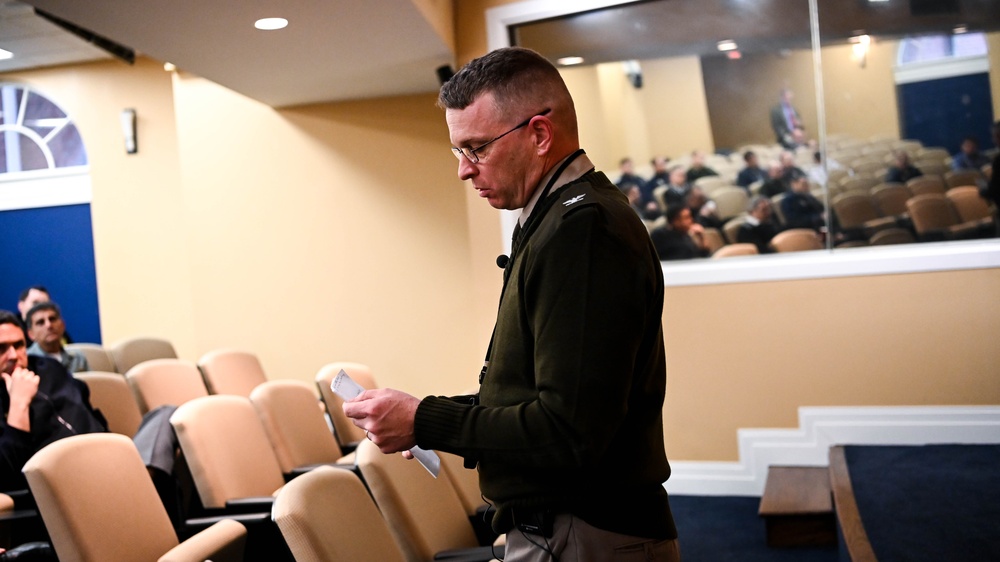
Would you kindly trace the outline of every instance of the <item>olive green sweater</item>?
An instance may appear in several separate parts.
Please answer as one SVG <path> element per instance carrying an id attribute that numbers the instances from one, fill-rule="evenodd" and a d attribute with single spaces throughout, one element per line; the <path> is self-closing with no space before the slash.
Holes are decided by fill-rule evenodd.
<path id="1" fill-rule="evenodd" d="M 666 377 L 662 329 L 663 283 L 661 266 L 646 230 L 625 198 L 603 173 L 589 172 L 538 203 L 508 266 L 488 367 L 480 389 L 478 406 L 463 398 L 426 397 L 417 408 L 415 430 L 420 447 L 452 452 L 479 464 L 482 494 L 498 507 L 493 526 L 500 533 L 512 528 L 510 508 L 540 508 L 572 513 L 596 527 L 619 533 L 651 538 L 676 538 L 676 532 L 663 485 L 670 472 L 663 445 L 662 416 Z"/>

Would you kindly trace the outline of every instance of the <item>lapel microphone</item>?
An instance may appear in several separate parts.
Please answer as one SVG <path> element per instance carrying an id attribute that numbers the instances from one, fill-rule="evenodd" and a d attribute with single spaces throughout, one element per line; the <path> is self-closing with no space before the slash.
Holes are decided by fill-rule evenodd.
<path id="1" fill-rule="evenodd" d="M 509 256 L 502 254 L 496 258 L 496 263 L 499 268 L 505 269 L 510 260 Z"/>

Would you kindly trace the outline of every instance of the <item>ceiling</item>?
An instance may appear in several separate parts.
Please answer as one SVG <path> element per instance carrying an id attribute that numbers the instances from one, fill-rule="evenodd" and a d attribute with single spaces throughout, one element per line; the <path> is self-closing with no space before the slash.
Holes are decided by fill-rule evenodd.
<path id="1" fill-rule="evenodd" d="M 292 3 L 275 0 L 151 0 L 127 2 L 106 0 L 27 0 L 29 4 L 155 60 L 173 63 L 181 70 L 196 74 L 274 107 L 437 91 L 439 84 L 435 69 L 455 62 L 453 52 L 411 0 L 300 0 Z M 0 48 L 16 53 L 14 59 L 0 60 L 0 72 L 108 58 L 109 54 L 34 14 L 33 7 L 18 2 L 0 1 Z M 290 22 L 287 28 L 269 32 L 253 28 L 257 18 L 281 16 Z"/>

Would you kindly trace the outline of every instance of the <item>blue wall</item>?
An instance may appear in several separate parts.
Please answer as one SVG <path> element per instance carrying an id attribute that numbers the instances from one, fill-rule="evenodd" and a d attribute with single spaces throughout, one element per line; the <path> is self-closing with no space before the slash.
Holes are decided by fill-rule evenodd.
<path id="1" fill-rule="evenodd" d="M 946 147 L 952 155 L 958 152 L 963 139 L 968 136 L 976 137 L 981 150 L 990 149 L 992 136 L 991 129 L 993 122 L 992 97 L 988 73 L 982 73 L 899 85 L 898 95 L 904 138 L 920 140 L 926 146 Z"/>
<path id="2" fill-rule="evenodd" d="M 42 285 L 48 288 L 52 297 L 61 307 L 67 326 L 67 330 L 75 342 L 101 342 L 90 204 L 5 211 L 0 211 L 0 308 L 16 312 L 18 294 L 25 288 L 34 285 Z"/>

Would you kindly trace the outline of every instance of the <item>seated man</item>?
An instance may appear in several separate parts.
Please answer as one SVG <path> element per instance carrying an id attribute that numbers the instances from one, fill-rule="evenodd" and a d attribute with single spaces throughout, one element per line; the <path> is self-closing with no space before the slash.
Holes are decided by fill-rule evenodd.
<path id="1" fill-rule="evenodd" d="M 737 231 L 737 243 L 751 243 L 757 246 L 759 254 L 772 252 L 769 244 L 772 238 L 780 231 L 772 219 L 773 213 L 771 202 L 767 197 L 757 196 L 750 201 L 746 218 Z"/>
<path id="2" fill-rule="evenodd" d="M 691 186 L 686 181 L 685 176 L 686 172 L 683 166 L 678 165 L 671 168 L 669 172 L 669 181 L 666 185 L 658 187 L 654 190 L 654 194 L 662 192 L 663 206 L 668 209 L 671 207 L 684 204 L 691 190 Z"/>
<path id="3" fill-rule="evenodd" d="M 26 332 L 28 327 L 26 321 L 27 312 L 35 305 L 44 302 L 48 302 L 52 301 L 51 295 L 46 287 L 39 285 L 35 285 L 25 289 L 20 293 L 17 308 L 23 323 L 22 326 Z M 63 339 L 63 344 L 74 343 L 68 332 L 64 332 Z M 29 335 L 27 342 L 29 346 L 32 342 Z"/>
<path id="4" fill-rule="evenodd" d="M 656 188 L 670 183 L 670 173 L 667 166 L 670 158 L 660 157 L 655 157 L 650 161 L 653 167 L 654 173 L 642 188 L 643 205 L 651 201 L 655 201 L 653 193 Z"/>
<path id="5" fill-rule="evenodd" d="M 35 342 L 28 348 L 27 355 L 43 357 L 48 356 L 60 362 L 70 374 L 91 370 L 83 353 L 67 351 L 63 343 L 63 336 L 65 332 L 65 324 L 58 306 L 52 302 L 43 302 L 33 306 L 28 312 L 25 317 L 29 337 Z"/>
<path id="6" fill-rule="evenodd" d="M 89 403 L 89 390 L 85 383 L 71 377 L 59 362 L 47 357 L 28 356 L 24 334 L 17 316 L 7 311 L 0 311 L 0 374 L 5 384 L 0 385 L 0 411 L 6 415 L 0 423 L 0 491 L 24 489 L 28 487 L 21 472 L 24 464 L 34 453 L 49 443 L 76 434 L 107 431 L 105 420 Z"/>
<path id="7" fill-rule="evenodd" d="M 825 225 L 824 212 L 824 204 L 810 193 L 808 179 L 804 176 L 800 176 L 792 181 L 790 191 L 781 201 L 781 209 L 785 219 L 785 227 L 789 229 L 796 228 L 808 228 L 818 230 Z"/>
<path id="8" fill-rule="evenodd" d="M 961 151 L 953 157 L 952 166 L 954 170 L 970 170 L 981 171 L 983 166 L 990 163 L 989 158 L 979 151 L 978 141 L 972 137 L 966 137 L 961 144 Z"/>
<path id="9" fill-rule="evenodd" d="M 693 151 L 691 157 L 691 164 L 686 174 L 686 183 L 693 184 L 698 178 L 709 176 L 718 176 L 719 174 L 711 168 L 704 165 L 705 155 L 702 151 Z"/>
<path id="10" fill-rule="evenodd" d="M 893 152 L 894 160 L 894 165 L 890 167 L 886 175 L 885 181 L 888 183 L 900 183 L 904 184 L 910 179 L 924 175 L 921 171 L 910 163 L 909 156 L 907 152 L 903 150 L 897 150 Z"/>
<path id="11" fill-rule="evenodd" d="M 633 185 L 642 189 L 645 183 L 641 177 L 634 173 L 634 165 L 631 158 L 622 158 L 619 164 L 620 176 L 616 184 L 624 193 L 629 186 Z"/>
<path id="12" fill-rule="evenodd" d="M 783 177 L 784 169 L 779 161 L 771 161 L 768 167 L 768 175 L 759 192 L 760 195 L 770 198 L 774 196 L 788 191 L 788 185 Z"/>
<path id="13" fill-rule="evenodd" d="M 757 155 L 751 151 L 747 151 L 742 155 L 746 165 L 739 173 L 736 180 L 736 184 L 745 189 L 749 190 L 751 185 L 758 182 L 764 182 L 768 177 L 767 171 L 760 167 Z"/>
<path id="14" fill-rule="evenodd" d="M 703 235 L 704 230 L 702 226 L 694 222 L 690 208 L 684 204 L 668 207 L 666 214 L 667 225 L 656 228 L 650 233 L 654 246 L 661 260 L 678 260 L 704 257 L 708 256 L 708 247 Z"/>

